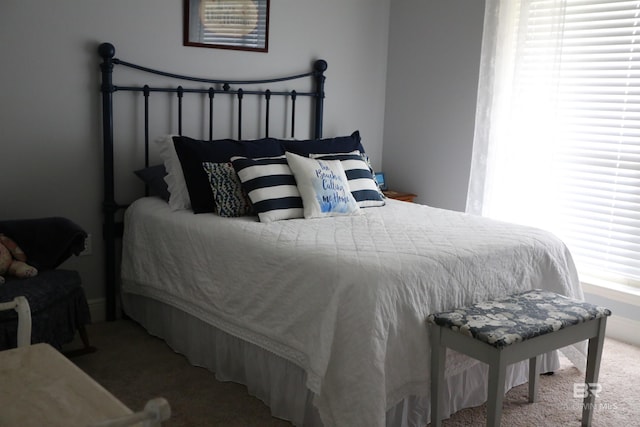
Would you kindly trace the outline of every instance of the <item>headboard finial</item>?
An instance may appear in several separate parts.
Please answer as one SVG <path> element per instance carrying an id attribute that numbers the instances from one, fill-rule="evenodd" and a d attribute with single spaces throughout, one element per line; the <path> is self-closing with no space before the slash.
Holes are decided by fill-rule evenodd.
<path id="1" fill-rule="evenodd" d="M 115 54 L 115 48 L 113 44 L 104 42 L 106 43 L 101 43 L 98 48 L 98 51 L 99 55 L 105 59 L 109 58 L 113 58 Z"/>
<path id="2" fill-rule="evenodd" d="M 325 93 L 324 92 L 324 84 L 326 78 L 324 74 L 328 66 L 327 61 L 319 59 L 314 62 L 314 68 L 313 77 L 315 81 L 315 114 L 314 137 L 316 139 L 322 138 L 323 118 L 323 105 Z"/>
<path id="3" fill-rule="evenodd" d="M 328 65 L 326 61 L 322 59 L 319 59 L 314 62 L 314 70 L 319 72 L 323 72 L 327 70 Z"/>

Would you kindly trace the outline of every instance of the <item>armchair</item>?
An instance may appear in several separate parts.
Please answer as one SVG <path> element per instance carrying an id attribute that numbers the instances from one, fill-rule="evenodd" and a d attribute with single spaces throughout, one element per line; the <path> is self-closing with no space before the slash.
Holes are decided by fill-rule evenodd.
<path id="1" fill-rule="evenodd" d="M 77 271 L 56 268 L 72 255 L 78 255 L 83 249 L 87 234 L 81 227 L 66 218 L 52 217 L 46 218 L 0 221 L 0 233 L 4 234 L 17 243 L 27 256 L 28 263 L 38 269 L 38 276 L 20 279 L 8 276 L 5 283 L 0 286 L 0 303 L 8 302 L 19 296 L 25 296 L 31 309 L 32 325 L 31 344 L 45 342 L 60 350 L 63 345 L 73 340 L 77 331 L 84 344 L 84 351 L 92 351 L 85 328 L 90 321 L 90 315 L 80 276 Z M 15 311 L 0 312 L 0 350 L 17 347 L 18 316 Z"/>

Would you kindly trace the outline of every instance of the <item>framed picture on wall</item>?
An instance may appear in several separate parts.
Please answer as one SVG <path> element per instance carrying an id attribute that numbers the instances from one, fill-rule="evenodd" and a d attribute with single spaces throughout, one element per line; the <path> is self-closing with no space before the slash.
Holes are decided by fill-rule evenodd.
<path id="1" fill-rule="evenodd" d="M 268 52 L 269 6 L 270 0 L 184 0 L 184 6 L 184 42 L 184 46 L 191 46 L 264 52 Z"/>

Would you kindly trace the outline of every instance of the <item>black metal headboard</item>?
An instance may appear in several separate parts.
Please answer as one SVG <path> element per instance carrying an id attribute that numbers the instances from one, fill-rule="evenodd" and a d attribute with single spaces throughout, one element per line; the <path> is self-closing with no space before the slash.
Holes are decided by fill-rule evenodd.
<path id="1" fill-rule="evenodd" d="M 102 59 L 101 68 L 102 116 L 104 163 L 104 193 L 102 209 L 104 214 L 103 233 L 105 244 L 105 264 L 106 314 L 107 320 L 115 320 L 117 316 L 118 287 L 116 283 L 116 238 L 122 235 L 122 224 L 116 221 L 116 215 L 128 205 L 116 203 L 115 185 L 113 97 L 116 92 L 133 92 L 142 94 L 144 98 L 144 165 L 149 167 L 149 95 L 156 92 L 174 94 L 177 98 L 177 133 L 182 135 L 183 117 L 182 113 L 183 97 L 188 94 L 197 94 L 208 99 L 207 110 L 209 140 L 213 140 L 214 119 L 213 114 L 214 99 L 216 95 L 235 97 L 237 129 L 237 139 L 242 139 L 242 124 L 243 100 L 246 95 L 258 97 L 264 102 L 265 126 L 265 137 L 269 137 L 269 129 L 271 102 L 272 97 L 283 97 L 290 100 L 291 137 L 295 136 L 296 100 L 299 96 L 312 98 L 312 133 L 315 138 L 322 138 L 325 71 L 328 64 L 323 60 L 315 60 L 312 71 L 280 78 L 248 80 L 218 79 L 201 78 L 170 73 L 141 66 L 115 58 L 115 47 L 109 43 L 101 43 L 97 50 Z M 147 84 L 121 86 L 113 84 L 113 74 L 115 65 L 137 70 L 143 73 L 161 76 L 177 81 L 188 82 L 184 85 L 156 87 Z M 301 81 L 309 78 L 313 80 L 313 91 L 279 90 L 264 89 L 271 84 L 292 81 Z"/>

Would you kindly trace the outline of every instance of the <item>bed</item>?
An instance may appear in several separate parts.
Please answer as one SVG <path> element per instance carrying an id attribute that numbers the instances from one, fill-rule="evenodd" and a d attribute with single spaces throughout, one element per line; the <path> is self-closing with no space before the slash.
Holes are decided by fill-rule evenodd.
<path id="1" fill-rule="evenodd" d="M 269 406 L 273 415 L 301 426 L 425 426 L 429 419 L 429 337 L 425 322 L 428 314 L 537 287 L 581 299 L 582 293 L 570 253 L 561 241 L 544 231 L 417 204 L 382 199 L 380 204 L 354 196 L 359 208 L 350 214 L 310 218 L 296 216 L 273 219 L 263 215 L 226 216 L 200 211 L 199 203 L 181 210 L 165 199 L 178 193 L 179 186 L 168 177 L 181 166 L 186 180 L 185 147 L 209 150 L 213 144 L 227 156 L 245 189 L 241 167 L 247 162 L 293 163 L 291 151 L 309 159 L 333 159 L 327 165 L 346 165 L 338 155 L 367 157 L 358 132 L 341 137 L 322 138 L 322 122 L 326 61 L 315 61 L 312 70 L 292 77 L 238 82 L 187 77 L 146 68 L 116 59 L 114 46 L 103 43 L 99 49 L 102 60 L 103 127 L 105 156 L 105 233 L 109 316 L 116 318 L 120 303 L 124 313 L 167 342 L 176 351 L 186 355 L 192 364 L 211 369 L 219 380 L 239 382 Z M 178 160 L 165 153 L 164 170 L 167 188 L 155 193 L 151 178 L 145 195 L 124 206 L 115 201 L 114 151 L 120 144 L 114 141 L 114 96 L 123 90 L 142 94 L 145 106 L 143 115 L 144 171 L 162 169 L 148 161 L 153 137 L 148 125 L 149 92 L 175 93 L 178 113 L 177 134 L 160 138 L 160 151 L 175 148 Z M 238 113 L 237 126 L 231 140 L 213 139 L 212 114 L 208 114 L 208 140 L 192 140 L 183 134 L 180 100 L 186 92 L 210 100 L 219 94 L 235 98 L 232 108 Z M 445 415 L 485 402 L 487 367 L 452 351 L 447 357 Z M 289 100 L 285 108 L 293 139 L 269 137 L 269 107 L 263 107 L 266 136 L 256 141 L 242 141 L 242 107 L 248 93 L 264 104 L 277 93 Z M 112 84 L 115 65 L 192 83 L 195 87 Z M 295 99 L 308 96 L 311 139 L 302 141 L 295 139 Z M 527 381 L 528 364 L 521 363 L 510 366 L 507 388 Z M 584 365 L 584 344 L 562 350 L 578 366 Z M 559 368 L 557 352 L 542 357 L 543 373 Z M 119 284 L 116 258 L 119 230 L 123 230 Z M 281 90 L 282 85 L 306 80 L 299 89 Z M 116 214 L 124 210 L 122 227 Z M 274 82 L 279 89 L 264 89 Z M 305 216 L 308 201 L 303 196 Z M 351 189 L 353 181 L 345 174 Z"/>

